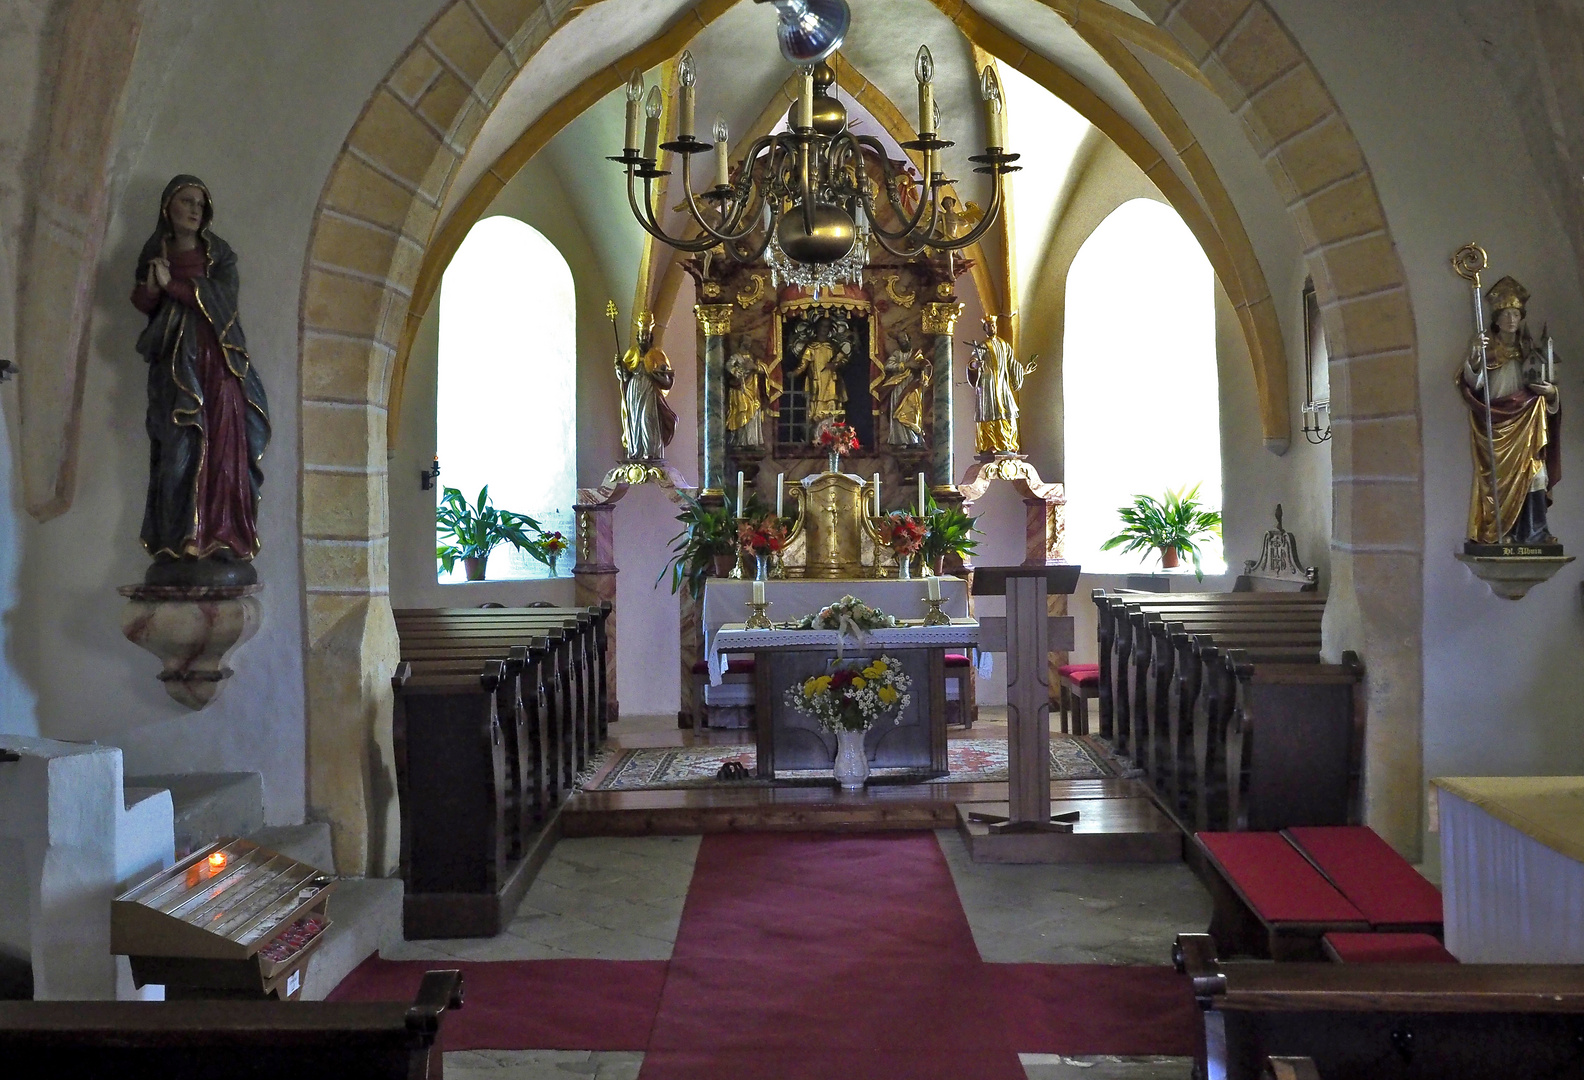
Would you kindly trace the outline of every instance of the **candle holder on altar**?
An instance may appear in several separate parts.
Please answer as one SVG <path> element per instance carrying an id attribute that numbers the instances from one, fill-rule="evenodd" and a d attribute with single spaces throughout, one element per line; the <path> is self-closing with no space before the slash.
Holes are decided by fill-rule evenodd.
<path id="1" fill-rule="evenodd" d="M 770 606 L 770 602 L 750 603 L 744 605 L 752 610 L 744 625 L 748 629 L 773 629 L 773 624 L 766 614 L 766 609 Z"/>
<path id="2" fill-rule="evenodd" d="M 951 618 L 942 611 L 942 605 L 946 602 L 945 598 L 924 599 L 928 610 L 923 620 L 923 626 L 951 625 Z"/>

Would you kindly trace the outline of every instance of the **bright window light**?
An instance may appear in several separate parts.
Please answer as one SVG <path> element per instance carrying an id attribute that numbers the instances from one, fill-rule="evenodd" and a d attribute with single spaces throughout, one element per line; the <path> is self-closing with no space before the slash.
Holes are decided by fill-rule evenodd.
<path id="1" fill-rule="evenodd" d="M 1068 274 L 1063 367 L 1068 558 L 1095 573 L 1137 573 L 1160 569 L 1158 556 L 1101 552 L 1100 545 L 1122 527 L 1117 511 L 1140 493 L 1160 498 L 1166 491 L 1199 487 L 1199 501 L 1210 510 L 1222 507 L 1222 480 L 1213 270 L 1198 243 L 1175 210 L 1154 200 L 1138 199 L 1123 204 L 1102 222 L 1080 248 Z M 1225 573 L 1224 553 L 1219 538 L 1202 544 L 1205 573 Z"/>
<path id="2" fill-rule="evenodd" d="M 437 448 L 442 468 L 441 485 L 460 489 L 471 504 L 486 483 L 495 507 L 524 514 L 573 540 L 575 496 L 576 327 L 574 281 L 569 265 L 556 247 L 532 227 L 512 217 L 485 217 L 472 228 L 443 275 L 440 300 Z M 506 544 L 492 552 L 489 579 L 547 578 L 548 567 Z M 460 560 L 451 575 L 436 569 L 442 583 L 466 580 Z M 563 554 L 559 572 L 565 575 L 571 552 Z"/>

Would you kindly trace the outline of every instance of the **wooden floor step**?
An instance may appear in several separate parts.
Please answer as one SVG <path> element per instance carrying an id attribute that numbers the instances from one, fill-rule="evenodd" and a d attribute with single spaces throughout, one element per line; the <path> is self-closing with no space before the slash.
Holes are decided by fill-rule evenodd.
<path id="1" fill-rule="evenodd" d="M 1106 799 L 1051 799 L 1051 815 L 1078 814 L 1070 832 L 997 832 L 990 823 L 974 820 L 975 814 L 1006 816 L 1007 802 L 964 802 L 956 805 L 957 827 L 976 862 L 1030 863 L 1141 863 L 1174 862 L 1182 859 L 1184 834 L 1147 794 L 1130 797 Z"/>

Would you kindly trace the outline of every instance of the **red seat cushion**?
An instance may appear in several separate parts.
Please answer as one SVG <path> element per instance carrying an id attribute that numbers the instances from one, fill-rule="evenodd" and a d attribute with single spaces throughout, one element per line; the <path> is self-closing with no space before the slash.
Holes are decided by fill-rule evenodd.
<path id="1" fill-rule="evenodd" d="M 1373 933 L 1331 932 L 1323 935 L 1323 941 L 1338 961 L 1348 963 L 1458 963 L 1457 959 L 1434 936 L 1423 933 Z"/>
<path id="2" fill-rule="evenodd" d="M 1097 665 L 1066 665 L 1058 667 L 1058 677 L 1070 679 L 1080 685 L 1098 685 L 1100 669 Z"/>
<path id="3" fill-rule="evenodd" d="M 755 659 L 751 656 L 729 658 L 724 669 L 725 673 L 732 674 L 738 674 L 751 673 L 755 671 Z M 692 673 L 696 675 L 708 674 L 708 665 L 707 660 L 698 660 L 692 667 Z"/>
<path id="4" fill-rule="evenodd" d="M 944 663 L 946 667 L 965 667 L 970 666 L 970 661 L 968 656 L 964 654 L 948 653 L 944 655 Z"/>
<path id="5" fill-rule="evenodd" d="M 1330 826 L 1326 827 L 1294 827 L 1286 831 L 1294 844 L 1364 915 L 1372 925 L 1440 924 L 1443 918 L 1441 893 L 1368 826 Z"/>
<path id="6" fill-rule="evenodd" d="M 1262 832 L 1198 833 L 1197 839 L 1228 880 L 1234 884 L 1258 916 L 1267 922 L 1366 923 L 1366 917 L 1322 876 L 1281 834 Z"/>

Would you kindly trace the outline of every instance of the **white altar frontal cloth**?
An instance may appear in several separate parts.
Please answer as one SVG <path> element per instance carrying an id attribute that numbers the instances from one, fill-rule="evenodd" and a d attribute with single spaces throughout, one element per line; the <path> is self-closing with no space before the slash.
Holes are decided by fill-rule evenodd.
<path id="1" fill-rule="evenodd" d="M 863 642 L 837 630 L 748 629 L 740 623 L 723 625 L 714 636 L 708 659 L 711 682 L 718 685 L 724 666 L 723 655 L 764 649 L 799 648 L 818 648 L 867 656 L 892 648 L 922 647 L 969 648 L 978 643 L 979 623 L 970 619 L 958 619 L 947 625 L 909 625 L 868 631 Z"/>
<path id="2" fill-rule="evenodd" d="M 1435 779 L 1442 859 L 1445 946 L 1463 963 L 1584 964 L 1584 777 L 1469 777 Z"/>

